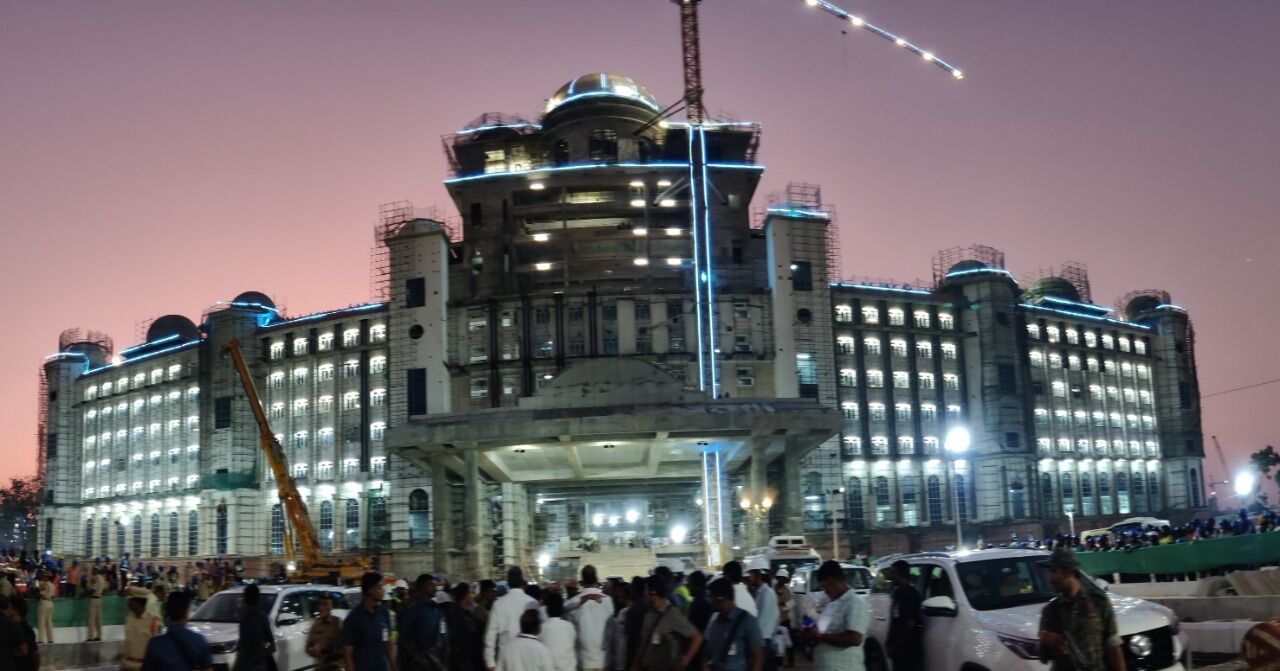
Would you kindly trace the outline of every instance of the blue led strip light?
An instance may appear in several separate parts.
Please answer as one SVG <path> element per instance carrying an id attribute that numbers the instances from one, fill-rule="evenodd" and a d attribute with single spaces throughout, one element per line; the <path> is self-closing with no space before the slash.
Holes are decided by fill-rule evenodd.
<path id="1" fill-rule="evenodd" d="M 817 7 L 849 23 L 853 26 L 867 31 L 908 50 L 952 75 L 956 79 L 963 79 L 965 75 L 959 69 L 928 51 L 908 41 L 904 38 L 868 22 L 864 19 L 825 0 L 805 0 L 806 4 Z"/>
<path id="2" fill-rule="evenodd" d="M 533 123 L 517 123 L 513 124 L 496 124 L 462 129 L 456 132 L 456 135 L 466 135 L 480 133 L 490 130 L 501 129 L 510 129 L 515 130 L 527 128 L 536 129 L 541 129 L 541 125 Z"/>
<path id="3" fill-rule="evenodd" d="M 712 398 L 719 398 L 719 381 L 716 352 L 718 337 L 715 318 L 716 306 L 714 298 L 714 274 L 712 262 L 712 236 L 709 197 L 709 178 L 707 174 L 706 147 L 706 129 L 700 126 L 696 129 L 700 139 L 700 148 L 702 180 L 702 199 L 701 203 L 704 234 L 704 250 L 706 261 L 706 275 L 705 286 L 708 315 L 708 330 L 710 341 L 708 350 Z"/>
<path id="4" fill-rule="evenodd" d="M 1102 315 L 1112 312 L 1111 308 L 1103 306 L 1060 298 L 1053 296 L 1044 296 L 1042 300 L 1049 302 L 1080 309 L 1088 310 L 1097 312 Z"/>
<path id="5" fill-rule="evenodd" d="M 933 293 L 928 290 L 897 287 L 892 287 L 862 284 L 855 284 L 838 282 L 834 282 L 829 285 L 834 288 L 850 288 L 862 290 L 870 290 L 890 292 L 908 293 L 918 295 L 930 295 Z"/>
<path id="6" fill-rule="evenodd" d="M 701 278 L 700 242 L 701 236 L 698 224 L 698 214 L 696 180 L 692 161 L 694 149 L 693 144 L 694 133 L 687 133 L 690 162 L 685 164 L 689 169 L 689 180 L 691 223 L 690 229 L 693 246 L 693 272 L 695 307 L 696 331 L 698 345 L 697 350 L 699 390 L 704 392 L 706 388 L 705 374 L 706 370 L 704 358 L 705 348 L 703 329 Z"/>
<path id="7" fill-rule="evenodd" d="M 359 305 L 346 308 L 303 316 L 270 324 L 271 328 L 307 321 L 320 319 L 352 312 L 359 312 L 377 310 L 386 307 L 387 303 L 373 303 L 371 304 Z"/>
<path id="8" fill-rule="evenodd" d="M 1114 319 L 1104 317 L 1094 314 L 1077 312 L 1055 308 L 1051 308 L 1027 303 L 1020 303 L 1018 307 L 1034 310 L 1066 315 L 1078 318 L 1087 319 L 1111 323 L 1123 326 L 1147 330 L 1151 330 L 1150 326 Z"/>
<path id="9" fill-rule="evenodd" d="M 163 338 L 138 344 L 121 350 L 119 353 L 122 356 L 126 356 L 131 353 L 140 349 L 179 339 L 181 336 L 178 334 L 173 334 Z"/>
<path id="10" fill-rule="evenodd" d="M 805 218 L 830 219 L 830 215 L 828 212 L 812 210 L 781 208 L 768 208 L 766 213 L 799 218 Z"/>
<path id="11" fill-rule="evenodd" d="M 116 363 L 109 364 L 93 369 L 87 370 L 82 374 L 89 375 L 102 371 L 137 362 L 143 360 L 189 348 L 193 346 L 201 344 L 203 340 L 195 340 L 152 352 L 145 353 L 137 357 Z"/>
<path id="12" fill-rule="evenodd" d="M 580 164 L 532 168 L 524 170 L 503 171 L 456 177 L 444 180 L 443 183 L 448 184 L 491 178 L 577 170 L 623 168 L 660 169 L 665 168 L 688 168 L 688 163 L 656 162 L 658 163 L 615 163 L 611 164 L 597 163 Z M 724 164 L 717 167 L 734 167 L 733 164 Z M 751 164 L 741 164 L 746 167 Z"/>
<path id="13" fill-rule="evenodd" d="M 984 268 L 972 269 L 948 272 L 945 276 L 947 278 L 967 276 L 978 274 L 988 274 L 990 273 L 1001 274 L 1013 279 L 1012 274 L 1006 270 L 995 268 Z"/>

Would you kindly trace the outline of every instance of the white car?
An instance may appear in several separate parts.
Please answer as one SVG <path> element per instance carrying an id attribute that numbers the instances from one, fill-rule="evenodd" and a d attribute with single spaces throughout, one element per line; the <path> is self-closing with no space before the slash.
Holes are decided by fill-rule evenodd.
<path id="1" fill-rule="evenodd" d="M 280 671 L 293 671 L 312 667 L 315 661 L 306 654 L 305 643 L 312 620 L 318 613 L 317 600 L 324 593 L 333 599 L 333 614 L 343 619 L 348 611 L 343 594 L 335 587 L 324 585 L 261 585 L 259 607 L 267 616 L 272 628 L 276 645 L 275 661 Z M 243 586 L 216 593 L 200 606 L 191 617 L 188 627 L 206 638 L 213 658 L 215 671 L 226 671 L 234 666 L 243 598 Z"/>
<path id="2" fill-rule="evenodd" d="M 800 623 L 806 615 L 815 621 L 829 600 L 821 588 L 816 576 L 819 566 L 806 566 L 798 569 L 791 578 L 789 585 L 794 601 L 792 616 L 794 622 Z M 855 593 L 864 597 L 870 592 L 873 580 L 873 574 L 867 567 L 841 563 L 849 586 Z"/>
<path id="3" fill-rule="evenodd" d="M 1047 572 L 1038 564 L 1050 556 L 1045 550 L 994 549 L 953 553 L 922 553 L 895 557 L 880 563 L 880 570 L 898 558 L 909 562 L 914 583 L 921 596 L 925 623 L 924 644 L 928 669 L 961 669 L 965 671 L 1042 670 L 1049 666 L 1039 661 L 1037 651 L 1040 614 L 1045 604 L 1055 595 L 1048 583 Z M 1182 671 L 1186 647 L 1174 613 L 1161 605 L 1110 593 L 1128 671 Z M 892 666 L 884 652 L 891 609 L 891 583 L 879 576 L 868 598 L 872 616 L 865 644 L 868 670 L 887 671 Z"/>

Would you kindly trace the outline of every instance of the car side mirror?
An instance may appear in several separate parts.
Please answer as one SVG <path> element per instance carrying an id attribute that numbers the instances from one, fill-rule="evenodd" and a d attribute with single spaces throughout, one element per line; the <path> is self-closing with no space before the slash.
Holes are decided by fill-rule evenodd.
<path id="1" fill-rule="evenodd" d="M 295 615 L 289 614 L 281 614 L 277 619 L 276 624 L 279 626 L 287 626 L 297 624 L 301 622 L 301 618 Z"/>
<path id="2" fill-rule="evenodd" d="M 922 614 L 929 616 L 954 617 L 957 613 L 957 605 L 954 599 L 949 596 L 942 595 L 930 597 L 921 603 Z"/>
<path id="3" fill-rule="evenodd" d="M 1100 589 L 1105 592 L 1109 591 L 1109 583 L 1105 580 L 1101 578 L 1094 578 L 1094 582 L 1096 586 Z"/>

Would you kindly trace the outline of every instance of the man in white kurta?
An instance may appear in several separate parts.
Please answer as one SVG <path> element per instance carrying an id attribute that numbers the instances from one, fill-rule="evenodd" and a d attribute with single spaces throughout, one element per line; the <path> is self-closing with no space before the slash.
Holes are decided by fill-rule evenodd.
<path id="1" fill-rule="evenodd" d="M 551 656 L 555 671 L 578 671 L 576 648 L 577 633 L 573 624 L 563 618 L 563 599 L 558 592 L 547 592 L 544 597 L 544 602 L 547 618 L 542 624 L 539 639 L 547 648 Z"/>
<path id="2" fill-rule="evenodd" d="M 599 586 L 595 566 L 587 565 L 582 568 L 582 590 L 565 604 L 565 610 L 576 628 L 578 664 L 581 671 L 603 671 L 606 667 L 607 647 L 606 632 L 608 623 L 614 616 L 612 600 L 603 594 Z"/>
<path id="3" fill-rule="evenodd" d="M 525 611 L 531 609 L 537 611 L 539 603 L 522 590 L 525 585 L 522 569 L 514 567 L 508 571 L 507 580 L 509 588 L 507 593 L 495 601 L 489 614 L 484 635 L 484 661 L 486 669 L 490 671 L 497 669 L 501 654 L 500 650 L 521 633 L 520 622 Z"/>
<path id="4" fill-rule="evenodd" d="M 497 671 L 556 671 L 552 657 L 546 646 L 538 638 L 541 627 L 539 612 L 535 609 L 531 609 L 524 612 L 519 619 L 520 633 L 509 639 L 503 647 L 498 662 Z"/>

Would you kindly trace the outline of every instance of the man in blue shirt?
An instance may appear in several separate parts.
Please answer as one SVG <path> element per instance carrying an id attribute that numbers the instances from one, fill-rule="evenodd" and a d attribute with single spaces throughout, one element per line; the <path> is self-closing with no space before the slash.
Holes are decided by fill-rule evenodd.
<path id="1" fill-rule="evenodd" d="M 443 671 L 441 661 L 443 611 L 435 601 L 437 590 L 435 579 L 429 574 L 421 574 L 415 582 L 412 600 L 402 609 L 398 624 L 398 642 L 400 646 L 400 664 L 402 671 Z"/>
<path id="2" fill-rule="evenodd" d="M 148 643 L 141 671 L 170 671 L 177 670 L 212 671 L 213 662 L 205 638 L 199 634 L 191 631 L 185 626 L 190 614 L 191 596 L 185 592 L 176 591 L 168 596 L 165 608 L 168 621 L 168 627 L 165 633 L 151 639 Z"/>
<path id="3" fill-rule="evenodd" d="M 361 579 L 362 602 L 348 613 L 343 624 L 343 648 L 347 671 L 396 671 L 389 612 L 380 604 L 383 598 L 382 575 L 377 573 L 367 573 Z"/>
<path id="4" fill-rule="evenodd" d="M 764 661 L 764 650 L 760 628 L 756 618 L 735 604 L 735 587 L 726 577 L 712 582 L 709 588 L 710 601 L 714 613 L 707 627 L 703 655 L 707 667 L 713 671 L 761 671 Z"/>

